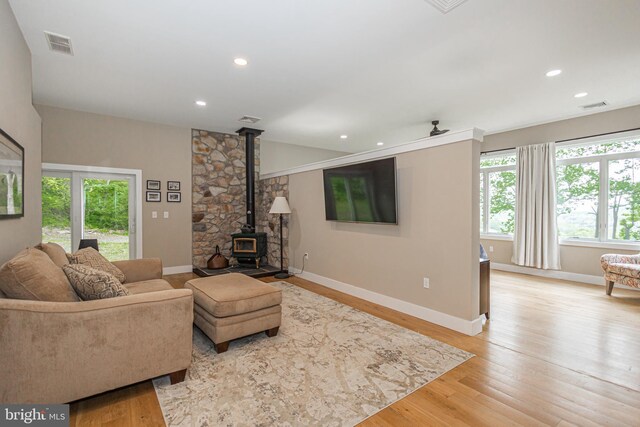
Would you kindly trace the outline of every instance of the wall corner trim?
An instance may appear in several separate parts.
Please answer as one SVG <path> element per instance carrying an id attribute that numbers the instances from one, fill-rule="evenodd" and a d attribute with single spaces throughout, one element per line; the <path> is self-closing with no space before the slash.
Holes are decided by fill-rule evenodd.
<path id="1" fill-rule="evenodd" d="M 189 273 L 193 271 L 193 266 L 191 265 L 181 265 L 183 266 L 178 266 L 164 267 L 163 270 L 163 275 L 168 275 L 184 273 Z"/>
<path id="2" fill-rule="evenodd" d="M 390 157 L 398 154 L 435 147 L 443 145 L 471 140 L 482 143 L 484 135 L 484 131 L 476 128 L 471 129 L 451 132 L 433 137 L 427 137 L 412 141 L 384 148 L 371 150 L 322 161 L 299 166 L 284 170 L 260 175 L 260 180 L 299 173 L 326 168 L 339 166 Z"/>
<path id="3" fill-rule="evenodd" d="M 480 316 L 473 320 L 467 320 L 388 296 L 309 272 L 302 272 L 298 269 L 290 267 L 289 271 L 304 279 L 308 280 L 349 295 L 407 314 L 437 325 L 471 336 L 479 334 L 482 330 L 482 317 Z"/>

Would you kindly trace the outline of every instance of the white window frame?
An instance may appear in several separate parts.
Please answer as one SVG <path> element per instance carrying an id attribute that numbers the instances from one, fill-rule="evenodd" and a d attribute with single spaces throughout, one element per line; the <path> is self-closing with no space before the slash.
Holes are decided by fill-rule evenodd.
<path id="1" fill-rule="evenodd" d="M 590 156 L 556 160 L 556 166 L 585 163 L 598 163 L 599 167 L 599 187 L 598 210 L 600 221 L 597 225 L 599 238 L 562 238 L 559 243 L 563 245 L 635 250 L 640 249 L 640 241 L 627 241 L 616 239 L 610 239 L 608 235 L 609 197 L 609 163 L 610 161 L 640 158 L 640 150 L 631 152 L 602 154 Z M 574 147 L 584 145 L 595 145 L 633 137 L 640 137 L 640 131 L 631 131 L 614 134 L 616 135 L 603 135 L 579 140 L 567 141 L 557 144 L 557 148 L 568 147 Z"/>
<path id="2" fill-rule="evenodd" d="M 43 176 L 66 177 L 71 179 L 71 185 L 72 197 L 81 200 L 83 196 L 81 183 L 81 179 L 101 175 L 100 178 L 109 179 L 121 179 L 128 177 L 133 179 L 133 187 L 134 191 L 129 193 L 129 206 L 135 205 L 135 209 L 133 214 L 130 218 L 129 231 L 135 238 L 130 246 L 130 259 L 143 259 L 142 221 L 142 171 L 138 169 L 129 169 L 48 163 L 42 163 Z M 84 214 L 81 210 L 83 203 L 78 203 L 72 209 L 71 216 L 72 224 L 77 223 L 82 227 Z M 72 248 L 77 246 L 80 240 L 80 235 L 74 230 L 78 229 L 78 225 L 72 225 L 71 230 Z"/>
<path id="3" fill-rule="evenodd" d="M 489 174 L 494 172 L 511 171 L 516 172 L 516 164 L 512 165 L 501 165 L 485 167 L 480 167 L 480 172 L 483 176 L 483 222 L 481 225 L 480 223 L 481 229 L 480 237 L 484 239 L 499 240 L 513 240 L 513 234 L 497 233 L 486 232 L 489 228 L 489 203 L 490 199 L 489 186 Z M 503 150 L 498 154 L 483 154 L 480 160 L 515 155 L 516 151 L 514 150 Z"/>
<path id="4" fill-rule="evenodd" d="M 640 250 L 640 241 L 627 241 L 608 238 L 609 194 L 609 161 L 640 158 L 640 150 L 626 153 L 614 153 L 567 159 L 556 159 L 556 166 L 583 163 L 599 163 L 600 183 L 598 205 L 600 222 L 598 225 L 600 238 L 563 238 L 559 240 L 559 244 L 565 246 L 575 246 L 614 249 L 633 250 Z M 636 137 L 640 138 L 640 130 L 634 130 L 580 139 L 564 141 L 556 144 L 557 148 L 570 146 L 591 145 Z M 516 165 L 511 166 L 501 166 L 481 167 L 480 172 L 483 176 L 483 216 L 484 220 L 481 226 L 481 230 L 488 230 L 489 216 L 489 182 L 488 177 L 489 173 L 510 170 L 516 171 Z M 513 241 L 513 234 L 489 233 L 481 231 L 480 238 L 490 240 L 502 240 Z M 503 150 L 498 153 L 483 154 L 481 159 L 514 155 L 516 150 Z"/>

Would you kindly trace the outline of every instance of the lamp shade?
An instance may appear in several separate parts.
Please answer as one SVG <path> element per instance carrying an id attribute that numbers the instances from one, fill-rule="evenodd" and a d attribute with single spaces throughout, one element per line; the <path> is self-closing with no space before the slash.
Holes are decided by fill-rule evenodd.
<path id="1" fill-rule="evenodd" d="M 291 210 L 288 203 L 286 198 L 284 197 L 276 197 L 273 203 L 269 212 L 269 213 L 274 214 L 290 214 Z"/>

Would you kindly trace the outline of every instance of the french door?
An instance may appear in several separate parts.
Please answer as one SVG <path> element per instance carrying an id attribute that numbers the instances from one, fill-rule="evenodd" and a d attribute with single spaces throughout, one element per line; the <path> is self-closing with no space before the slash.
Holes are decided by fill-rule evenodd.
<path id="1" fill-rule="evenodd" d="M 101 254 L 111 261 L 141 257 L 141 234 L 138 230 L 139 226 L 141 194 L 140 188 L 141 174 L 140 170 L 130 170 L 62 165 L 44 164 L 42 176 L 42 218 L 43 242 L 56 242 L 70 252 L 77 250 L 81 239 L 97 239 Z"/>

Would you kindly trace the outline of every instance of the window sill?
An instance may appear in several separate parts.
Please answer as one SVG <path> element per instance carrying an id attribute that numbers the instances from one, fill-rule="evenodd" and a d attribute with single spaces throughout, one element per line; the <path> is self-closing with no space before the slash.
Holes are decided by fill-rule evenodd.
<path id="1" fill-rule="evenodd" d="M 513 236 L 508 235 L 496 234 L 481 234 L 479 239 L 488 240 L 494 240 L 509 241 L 513 241 Z"/>
<path id="2" fill-rule="evenodd" d="M 588 241 L 576 239 L 565 239 L 560 241 L 560 245 L 566 246 L 589 247 L 594 248 L 615 249 L 635 251 L 640 250 L 640 243 L 615 242 L 611 241 L 606 242 L 596 241 Z"/>
<path id="3" fill-rule="evenodd" d="M 558 243 L 562 246 L 588 247 L 593 248 L 613 249 L 635 251 L 640 251 L 640 243 L 615 242 L 611 241 L 607 242 L 585 240 L 573 239 L 563 239 Z M 509 241 L 513 241 L 513 236 L 494 234 L 480 234 L 480 240 Z"/>

